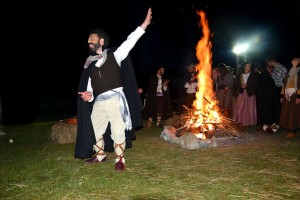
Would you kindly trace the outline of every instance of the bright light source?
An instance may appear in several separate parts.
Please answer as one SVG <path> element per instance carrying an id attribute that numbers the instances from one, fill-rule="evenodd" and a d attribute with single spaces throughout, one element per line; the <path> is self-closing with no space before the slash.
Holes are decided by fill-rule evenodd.
<path id="1" fill-rule="evenodd" d="M 233 50 L 234 53 L 236 54 L 240 54 L 244 52 L 248 49 L 249 45 L 248 43 L 243 43 L 245 44 L 240 44 L 235 46 Z"/>
<path id="2" fill-rule="evenodd" d="M 236 75 L 238 74 L 240 70 L 239 63 L 239 55 L 246 52 L 249 46 L 249 43 L 244 43 L 236 45 L 233 49 L 233 51 L 236 55 L 236 69 L 235 73 Z"/>

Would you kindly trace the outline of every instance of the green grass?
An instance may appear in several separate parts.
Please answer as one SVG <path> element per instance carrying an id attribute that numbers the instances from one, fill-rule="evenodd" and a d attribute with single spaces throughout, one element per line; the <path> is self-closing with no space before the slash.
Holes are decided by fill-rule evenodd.
<path id="1" fill-rule="evenodd" d="M 123 172 L 115 172 L 114 167 L 115 153 L 109 153 L 107 162 L 94 165 L 86 166 L 82 160 L 73 158 L 75 144 L 56 144 L 49 140 L 50 131 L 53 123 L 37 123 L 25 125 L 1 127 L 2 131 L 8 134 L 1 136 L 0 153 L 0 192 L 0 199 L 65 199 L 80 200 L 84 199 L 127 200 L 151 200 L 160 199 L 165 200 L 222 199 L 300 199 L 300 138 L 285 138 L 281 130 L 273 135 L 269 135 L 256 132 L 254 128 L 250 128 L 255 139 L 238 144 L 191 150 L 184 149 L 177 145 L 164 141 L 160 136 L 162 129 L 158 128 L 142 129 L 137 132 L 137 140 L 133 142 L 133 147 L 126 150 L 125 154 L 127 170 Z M 13 144 L 8 142 L 9 138 L 14 140 Z"/>

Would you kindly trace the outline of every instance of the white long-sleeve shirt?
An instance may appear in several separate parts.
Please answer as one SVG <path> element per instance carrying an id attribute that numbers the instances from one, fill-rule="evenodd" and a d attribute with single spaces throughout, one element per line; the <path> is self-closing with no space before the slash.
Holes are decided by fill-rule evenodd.
<path id="1" fill-rule="evenodd" d="M 128 55 L 131 50 L 137 42 L 139 39 L 145 32 L 139 25 L 127 38 L 117 49 L 117 50 L 113 52 L 115 58 L 119 66 L 121 67 L 121 63 Z M 105 61 L 106 60 L 106 56 L 104 56 L 95 63 L 96 67 L 101 67 Z M 87 87 L 87 91 L 91 92 L 93 95 L 93 89 L 91 85 L 91 79 L 89 78 Z M 94 97 L 92 94 L 92 97 L 89 102 L 93 101 Z M 104 93 L 113 93 L 112 91 L 108 91 Z M 105 52 L 104 55 L 106 55 Z"/>
<path id="2" fill-rule="evenodd" d="M 187 82 L 184 87 L 187 89 L 186 92 L 187 93 L 196 93 L 197 91 L 198 83 L 197 82 L 193 82 L 191 83 Z"/>
<path id="3" fill-rule="evenodd" d="M 166 85 L 162 87 L 162 80 L 161 76 L 158 76 L 157 74 L 158 79 L 157 92 L 158 93 L 163 93 L 162 89 L 163 90 L 166 91 L 168 89 Z"/>

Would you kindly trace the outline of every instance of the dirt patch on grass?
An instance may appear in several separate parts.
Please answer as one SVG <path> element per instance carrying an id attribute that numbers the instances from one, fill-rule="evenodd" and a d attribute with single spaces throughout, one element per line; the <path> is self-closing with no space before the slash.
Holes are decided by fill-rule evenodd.
<path id="1" fill-rule="evenodd" d="M 284 129 L 280 129 L 275 133 L 267 133 L 261 130 L 257 130 L 256 126 L 250 126 L 245 128 L 245 132 L 243 133 L 241 137 L 226 137 L 223 139 L 219 139 L 218 142 L 218 147 L 225 147 L 235 145 L 255 145 L 253 144 L 262 145 L 276 145 L 278 146 L 283 145 L 287 145 L 291 143 L 297 143 L 300 141 L 300 137 L 299 130 L 295 137 L 289 138 L 285 137 L 288 133 L 288 131 Z"/>

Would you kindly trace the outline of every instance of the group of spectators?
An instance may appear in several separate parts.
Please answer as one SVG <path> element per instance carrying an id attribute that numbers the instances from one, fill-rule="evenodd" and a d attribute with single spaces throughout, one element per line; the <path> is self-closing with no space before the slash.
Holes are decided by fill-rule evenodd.
<path id="1" fill-rule="evenodd" d="M 280 63 L 274 55 L 270 55 L 265 59 L 265 63 L 260 65 L 247 61 L 241 63 L 239 72 L 234 75 L 234 69 L 223 63 L 221 63 L 211 69 L 212 86 L 220 109 L 225 116 L 233 119 L 234 121 L 242 126 L 247 126 L 256 125 L 258 130 L 262 130 L 269 133 L 274 133 L 280 128 L 288 130 L 287 137 L 292 137 L 296 135 L 296 131 L 300 128 L 300 78 L 298 78 L 300 74 L 300 58 L 296 57 L 291 60 L 291 66 L 289 69 Z M 149 81 L 143 113 L 144 118 L 147 120 L 146 128 L 151 127 L 152 122 L 155 121 L 158 127 L 161 123 L 161 119 L 170 117 L 175 109 L 172 108 L 172 103 L 168 86 L 169 82 L 164 76 L 165 71 L 164 67 L 159 67 L 156 74 Z M 192 109 L 198 87 L 196 65 L 192 63 L 186 66 L 187 72 L 182 78 L 178 88 L 179 94 L 176 112 L 181 113 L 185 111 L 184 107 Z"/>

